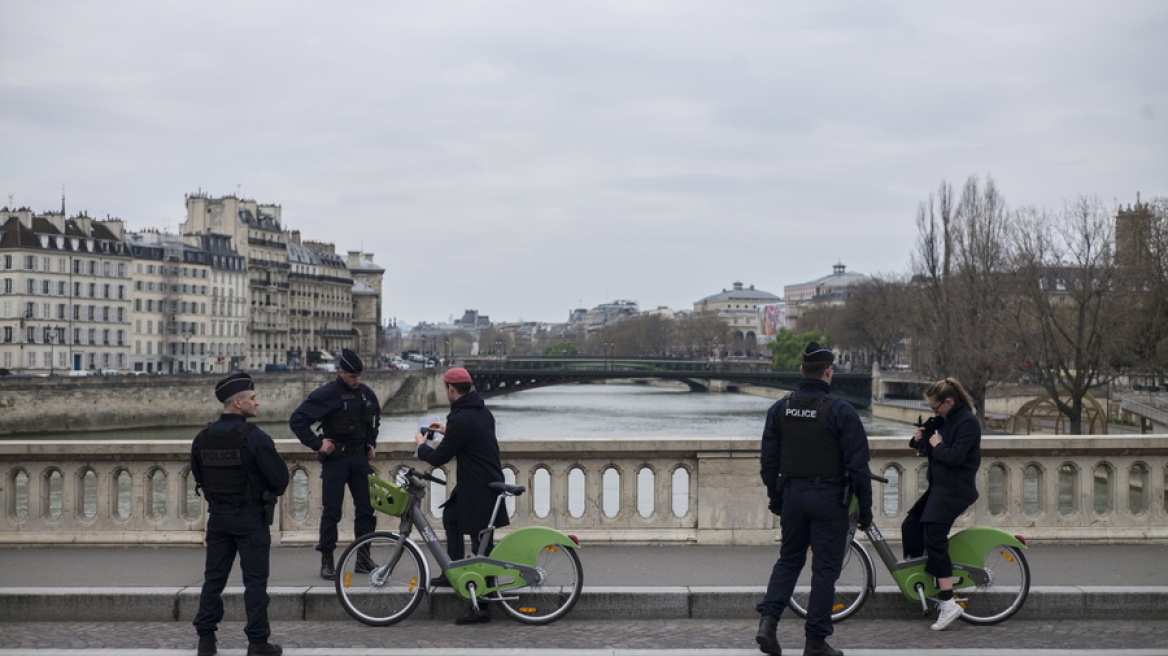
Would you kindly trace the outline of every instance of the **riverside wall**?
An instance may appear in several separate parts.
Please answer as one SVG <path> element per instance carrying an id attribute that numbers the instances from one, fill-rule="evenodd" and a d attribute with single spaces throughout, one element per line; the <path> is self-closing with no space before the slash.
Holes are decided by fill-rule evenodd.
<path id="1" fill-rule="evenodd" d="M 72 377 L 35 378 L 17 377 L 0 377 L 0 435 L 139 428 L 200 426 L 216 418 L 219 407 L 212 392 L 219 375 L 152 375 L 146 376 Z M 404 371 L 369 371 L 363 381 L 377 394 L 385 414 L 423 413 L 433 406 L 446 405 L 438 368 Z M 258 395 L 265 413 L 271 416 L 289 416 L 312 390 L 335 379 L 335 374 L 316 371 L 254 373 Z"/>

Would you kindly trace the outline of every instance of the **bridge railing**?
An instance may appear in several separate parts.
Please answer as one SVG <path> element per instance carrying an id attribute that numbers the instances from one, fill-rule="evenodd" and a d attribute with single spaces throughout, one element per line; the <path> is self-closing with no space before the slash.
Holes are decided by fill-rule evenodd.
<path id="1" fill-rule="evenodd" d="M 758 440 L 753 438 L 518 440 L 501 443 L 507 479 L 529 489 L 510 506 L 513 527 L 536 524 L 554 526 L 590 541 L 619 543 L 768 544 L 776 540 L 777 519 L 767 511 L 765 495 L 758 478 Z M 206 506 L 194 493 L 186 441 L 124 442 L 10 442 L 0 442 L 0 545 L 197 544 L 202 541 Z M 1168 543 L 1168 441 L 1164 436 L 994 436 L 984 438 L 978 502 L 958 520 L 957 526 L 990 525 L 1037 540 L 1098 542 L 1150 540 Z M 282 544 L 315 544 L 320 517 L 319 465 L 312 453 L 291 439 L 277 444 L 292 473 L 292 485 L 280 504 L 272 538 Z M 924 488 L 924 464 L 907 446 L 907 438 L 871 438 L 873 471 L 891 478 L 889 485 L 875 484 L 876 522 L 894 539 L 905 512 Z M 374 467 L 385 478 L 400 464 L 419 465 L 405 446 L 384 444 Z M 433 484 L 425 510 L 436 520 L 447 491 Z M 397 519 L 379 515 L 379 526 L 396 528 Z M 342 540 L 351 539 L 351 521 L 342 521 Z M 455 484 L 453 466 L 444 472 Z"/>

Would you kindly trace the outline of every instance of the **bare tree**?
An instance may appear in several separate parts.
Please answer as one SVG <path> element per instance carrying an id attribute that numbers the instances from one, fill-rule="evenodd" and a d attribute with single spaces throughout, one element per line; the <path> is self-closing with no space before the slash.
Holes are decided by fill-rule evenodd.
<path id="1" fill-rule="evenodd" d="M 908 313 L 918 311 L 910 302 L 910 291 L 906 282 L 889 277 L 874 276 L 857 284 L 852 295 L 843 307 L 837 325 L 828 332 L 836 346 L 842 350 L 856 353 L 857 357 L 872 367 L 878 367 L 892 363 L 897 353 L 898 345 L 909 336 L 910 330 L 905 320 Z"/>
<path id="2" fill-rule="evenodd" d="M 712 312 L 698 312 L 679 320 L 676 331 L 677 351 L 695 357 L 707 356 L 714 352 L 719 347 L 723 348 L 731 342 L 732 335 L 729 324 Z"/>
<path id="3" fill-rule="evenodd" d="M 915 369 L 936 378 L 956 377 L 973 397 L 979 417 L 984 420 L 986 389 L 999 379 L 1008 362 L 1001 314 L 1004 304 L 1001 283 L 1009 265 L 1007 245 L 1007 213 L 1005 203 L 992 178 L 987 178 L 983 187 L 976 176 L 969 176 L 956 203 L 951 186 L 946 182 L 917 210 L 918 246 L 912 262 L 917 294 L 914 308 L 904 315 L 912 336 Z"/>
<path id="4" fill-rule="evenodd" d="M 1044 388 L 1061 413 L 1067 417 L 1071 434 L 1082 433 L 1083 399 L 1091 389 L 1110 380 L 1124 348 L 1123 326 L 1129 321 L 1134 301 L 1131 290 L 1124 288 L 1116 266 L 1111 216 L 1096 199 L 1080 198 L 1058 213 L 1030 209 L 1017 212 L 1013 235 L 1013 272 L 1010 293 L 1001 295 L 1009 300 L 1010 334 L 1018 350 L 1019 368 Z"/>

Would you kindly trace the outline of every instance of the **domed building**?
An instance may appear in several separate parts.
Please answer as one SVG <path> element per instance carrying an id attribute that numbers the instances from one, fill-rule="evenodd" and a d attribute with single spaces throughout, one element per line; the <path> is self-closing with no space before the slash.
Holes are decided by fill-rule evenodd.
<path id="1" fill-rule="evenodd" d="M 754 285 L 745 288 L 742 282 L 735 282 L 731 289 L 704 298 L 694 303 L 694 313 L 712 313 L 729 323 L 732 334 L 732 342 L 724 346 L 724 352 L 729 355 L 757 357 L 758 353 L 757 344 L 761 329 L 759 314 L 759 307 L 780 302 L 781 298 L 769 292 L 755 289 Z"/>

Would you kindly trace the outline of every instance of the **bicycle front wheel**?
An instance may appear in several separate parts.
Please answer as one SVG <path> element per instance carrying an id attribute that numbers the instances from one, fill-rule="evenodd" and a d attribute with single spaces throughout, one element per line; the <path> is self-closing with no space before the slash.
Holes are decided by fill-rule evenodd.
<path id="1" fill-rule="evenodd" d="M 336 564 L 336 592 L 343 607 L 356 620 L 371 626 L 387 626 L 401 621 L 417 608 L 428 585 L 427 564 L 419 548 L 410 539 L 403 540 L 398 533 L 376 532 L 358 538 L 344 552 Z M 388 562 L 400 544 L 402 548 L 396 564 Z"/>
<path id="2" fill-rule="evenodd" d="M 541 585 L 501 590 L 494 594 L 503 598 L 500 604 L 505 612 L 514 619 L 522 623 L 535 625 L 548 624 L 561 618 L 569 612 L 579 599 L 583 582 L 582 568 L 576 549 L 556 544 L 544 546 L 537 559 L 536 567 L 545 576 Z"/>
<path id="3" fill-rule="evenodd" d="M 1012 546 L 998 545 L 988 550 L 984 558 L 984 568 L 989 579 L 983 584 L 957 590 L 955 594 L 964 610 L 961 620 L 978 625 L 993 625 L 1009 619 L 1021 609 L 1028 595 L 1030 587 L 1030 574 L 1028 563 L 1022 550 Z"/>
<path id="4" fill-rule="evenodd" d="M 871 558 L 865 549 L 856 540 L 852 540 L 845 553 L 840 575 L 836 583 L 832 607 L 832 622 L 843 621 L 856 613 L 863 605 L 875 587 L 875 570 Z M 794 592 L 789 601 L 789 607 L 801 618 L 806 618 L 810 597 L 812 568 L 810 562 L 804 566 Z"/>

